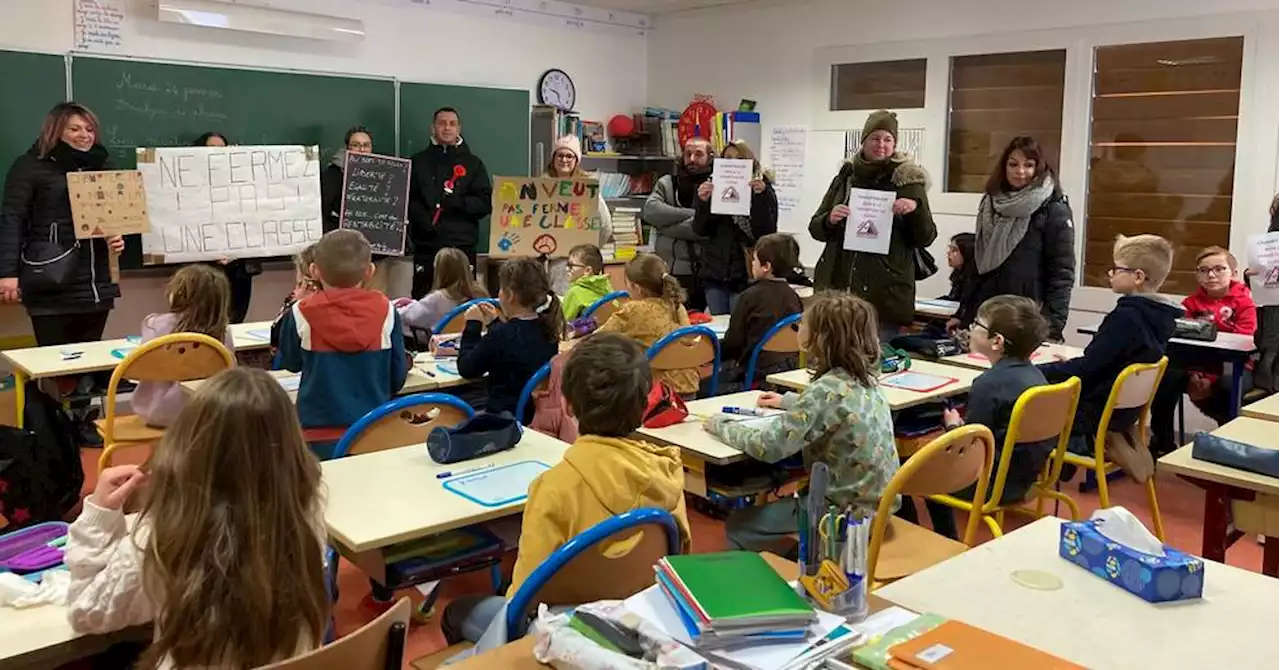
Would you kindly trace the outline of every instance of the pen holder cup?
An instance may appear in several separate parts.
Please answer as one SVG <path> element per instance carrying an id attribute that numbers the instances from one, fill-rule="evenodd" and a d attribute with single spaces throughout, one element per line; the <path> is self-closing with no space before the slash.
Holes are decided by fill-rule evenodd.
<path id="1" fill-rule="evenodd" d="M 797 592 L 815 608 L 844 617 L 847 621 L 856 623 L 865 619 L 869 613 L 867 598 L 867 581 L 861 577 L 854 577 L 851 584 L 846 580 L 840 584 L 829 574 L 818 573 L 806 575 L 804 563 L 799 563 L 801 578 L 796 583 Z"/>

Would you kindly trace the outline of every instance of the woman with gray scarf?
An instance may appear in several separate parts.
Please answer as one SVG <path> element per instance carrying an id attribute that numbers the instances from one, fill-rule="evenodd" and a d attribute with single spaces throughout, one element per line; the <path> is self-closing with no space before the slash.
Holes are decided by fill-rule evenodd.
<path id="1" fill-rule="evenodd" d="M 1075 249 L 1070 206 L 1056 181 L 1052 167 L 1038 143 L 1030 137 L 1016 137 L 1007 146 L 989 178 L 977 215 L 975 257 L 978 272 L 974 288 L 948 325 L 948 331 L 968 327 L 982 302 L 993 296 L 1007 294 L 1029 297 L 1040 303 L 1042 312 L 1050 325 L 1050 340 L 1061 341 L 1068 316 L 1072 289 L 1075 282 Z"/>

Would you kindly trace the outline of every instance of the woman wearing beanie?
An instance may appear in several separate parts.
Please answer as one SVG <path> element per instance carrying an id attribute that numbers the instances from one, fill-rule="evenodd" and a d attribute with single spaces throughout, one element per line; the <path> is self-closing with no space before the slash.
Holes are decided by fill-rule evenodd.
<path id="1" fill-rule="evenodd" d="M 967 327 L 976 315 L 979 306 L 990 297 L 1006 294 L 1025 296 L 1036 300 L 1050 325 L 1049 339 L 1061 342 L 1068 315 L 1071 293 L 1075 278 L 1075 253 L 1071 209 L 1054 176 L 1054 171 L 1040 145 L 1031 137 L 1015 137 L 1005 149 L 990 175 L 978 210 L 974 258 L 978 275 L 973 288 L 961 302 L 956 317 L 948 322 L 948 330 Z"/>
<path id="2" fill-rule="evenodd" d="M 809 226 L 810 235 L 825 246 L 815 271 L 815 288 L 848 290 L 868 301 L 876 308 L 882 340 L 888 340 L 913 320 L 915 293 L 914 250 L 928 247 L 938 235 L 927 198 L 928 174 L 909 156 L 895 151 L 898 124 L 896 114 L 880 109 L 870 115 L 861 133 L 862 149 L 845 163 L 829 187 Z M 845 223 L 851 211 L 847 205 L 851 188 L 896 192 L 893 207 L 893 221 L 888 254 L 844 250 Z"/>
<path id="3" fill-rule="evenodd" d="M 580 168 L 581 152 L 581 144 L 576 136 L 568 135 L 560 138 L 555 143 L 552 158 L 546 169 L 545 177 L 562 178 L 585 177 L 589 176 Z M 567 292 L 569 284 L 568 275 L 568 258 L 553 259 L 548 270 L 552 289 L 556 294 L 562 296 Z M 599 239 L 598 244 L 602 249 L 612 238 L 611 214 L 601 191 L 598 203 L 598 214 L 600 221 Z"/>

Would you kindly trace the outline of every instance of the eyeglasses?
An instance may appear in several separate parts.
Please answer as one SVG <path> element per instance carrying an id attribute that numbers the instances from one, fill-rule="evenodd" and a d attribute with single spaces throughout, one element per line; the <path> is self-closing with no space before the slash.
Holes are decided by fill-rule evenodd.
<path id="1" fill-rule="evenodd" d="M 993 329 L 975 318 L 971 323 L 969 327 L 971 333 L 976 326 L 986 330 L 989 336 L 999 336 L 1004 338 L 1006 342 L 1012 342 L 1012 340 L 1003 334 Z"/>
<path id="2" fill-rule="evenodd" d="M 1117 265 L 1112 265 L 1108 270 L 1108 274 L 1112 276 L 1123 273 L 1132 274 L 1141 270 Z"/>
<path id="3" fill-rule="evenodd" d="M 1228 266 L 1218 265 L 1219 266 L 1205 267 L 1197 267 L 1196 273 L 1201 276 L 1218 275 L 1222 275 L 1229 274 L 1231 270 Z"/>
<path id="4" fill-rule="evenodd" d="M 365 149 L 371 150 L 373 146 L 371 142 L 353 142 L 348 144 L 348 149 L 354 150 L 358 150 Z"/>

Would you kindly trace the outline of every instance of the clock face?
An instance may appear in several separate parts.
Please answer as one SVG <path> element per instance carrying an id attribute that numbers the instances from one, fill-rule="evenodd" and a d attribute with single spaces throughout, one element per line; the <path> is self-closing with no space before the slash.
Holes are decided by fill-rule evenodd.
<path id="1" fill-rule="evenodd" d="M 709 139 L 713 133 L 711 125 L 717 112 L 716 108 L 709 101 L 699 100 L 690 104 L 680 117 L 678 124 L 678 135 L 681 147 L 692 137 L 696 135 Z"/>
<path id="2" fill-rule="evenodd" d="M 576 102 L 576 90 L 573 81 L 564 71 L 557 69 L 551 69 L 543 74 L 539 83 L 539 99 L 541 103 L 554 106 L 561 110 L 566 111 L 572 110 Z"/>

